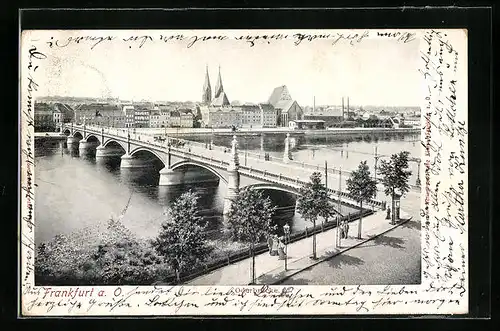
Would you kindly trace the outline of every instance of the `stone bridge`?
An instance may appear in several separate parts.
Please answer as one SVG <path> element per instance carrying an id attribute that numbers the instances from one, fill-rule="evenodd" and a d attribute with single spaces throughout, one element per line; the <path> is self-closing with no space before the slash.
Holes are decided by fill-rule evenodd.
<path id="1" fill-rule="evenodd" d="M 145 160 L 144 155 L 149 155 L 151 159 L 158 159 L 163 165 L 160 174 L 159 185 L 178 185 L 192 181 L 197 182 L 199 178 L 188 178 L 185 171 L 192 166 L 214 175 L 226 184 L 227 190 L 224 202 L 224 214 L 228 211 L 232 200 L 237 197 L 238 190 L 248 186 L 254 189 L 272 189 L 297 194 L 300 187 L 309 181 L 310 176 L 313 172 L 324 170 L 319 167 L 306 167 L 301 163 L 291 160 L 289 136 L 285 139 L 285 150 L 283 159 L 264 160 L 246 151 L 239 151 L 236 136 L 233 136 L 232 149 L 174 138 L 166 137 L 162 140 L 155 139 L 153 135 L 142 133 L 138 134 L 132 129 L 113 128 L 68 124 L 62 124 L 60 133 L 67 136 L 67 145 L 78 144 L 81 154 L 95 151 L 96 159 L 114 156 L 121 156 L 120 167 L 125 168 L 143 167 L 148 165 L 148 160 Z M 340 190 L 335 190 L 340 180 L 333 176 L 329 176 L 325 173 L 324 181 L 334 199 L 348 205 L 357 206 L 357 202 L 345 192 Z M 363 203 L 368 206 L 385 209 L 385 203 L 374 199 Z M 348 178 L 349 172 L 333 169 L 328 170 L 333 175 L 336 171 L 341 179 L 344 175 L 344 180 Z"/>

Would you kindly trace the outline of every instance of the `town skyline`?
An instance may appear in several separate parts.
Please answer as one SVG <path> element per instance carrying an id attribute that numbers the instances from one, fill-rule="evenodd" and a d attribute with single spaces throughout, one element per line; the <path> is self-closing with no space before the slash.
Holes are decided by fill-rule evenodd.
<path id="1" fill-rule="evenodd" d="M 107 98 L 87 96 L 56 95 L 42 95 L 37 98 L 36 102 L 45 102 L 49 99 L 67 99 L 71 98 L 83 100 L 106 101 L 110 101 L 112 100 L 121 102 L 140 103 L 152 103 L 156 104 L 171 103 L 193 103 L 197 104 L 202 102 L 198 100 L 160 100 L 142 99 L 138 100 L 114 98 Z M 364 104 L 357 104 L 350 101 L 350 107 L 377 108 L 382 108 L 384 107 L 389 109 L 394 108 L 420 108 L 420 105 L 386 105 Z M 328 104 L 320 104 L 316 103 L 316 107 L 331 107 L 329 106 L 341 107 L 341 100 L 340 102 Z M 236 102 L 242 105 L 248 103 L 248 104 L 252 103 L 240 100 L 231 100 L 231 103 Z M 313 107 L 313 101 L 309 104 L 305 104 L 300 106 L 307 107 Z M 266 100 L 257 102 L 251 104 L 265 103 L 268 101 Z M 345 104 L 344 104 L 347 109 L 347 96 L 344 99 Z"/>
<path id="2" fill-rule="evenodd" d="M 289 43 L 279 42 L 253 47 L 236 42 L 203 43 L 187 49 L 184 45 L 172 43 L 167 46 L 152 42 L 144 49 L 128 49 L 125 44 L 101 44 L 95 48 L 70 45 L 64 51 L 49 49 L 43 79 L 39 84 L 39 95 L 102 98 L 117 98 L 121 100 L 136 100 L 186 102 L 200 102 L 207 65 L 211 84 L 215 85 L 220 67 L 224 88 L 230 102 L 237 100 L 241 102 L 258 103 L 267 101 L 275 87 L 286 85 L 294 99 L 301 105 L 312 105 L 314 97 L 317 105 L 340 105 L 342 97 L 349 97 L 352 105 L 394 106 L 417 106 L 422 102 L 419 95 L 421 76 L 418 72 L 418 42 L 403 44 L 393 40 L 368 39 L 359 44 L 339 43 L 334 47 L 326 40 L 319 40 L 296 47 Z"/>

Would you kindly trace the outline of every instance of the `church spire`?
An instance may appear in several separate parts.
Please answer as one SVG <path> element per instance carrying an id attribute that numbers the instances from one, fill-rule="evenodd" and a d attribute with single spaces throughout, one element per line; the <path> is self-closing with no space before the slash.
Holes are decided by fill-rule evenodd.
<path id="1" fill-rule="evenodd" d="M 205 80 L 203 88 L 202 101 L 205 104 L 209 104 L 211 101 L 211 97 L 212 93 L 211 92 L 211 88 L 208 70 L 208 65 L 206 65 L 206 71 Z"/>
<path id="2" fill-rule="evenodd" d="M 217 98 L 223 91 L 224 93 L 222 82 L 221 76 L 220 65 L 219 66 L 219 71 L 218 78 L 215 89 L 215 93 L 214 98 Z"/>

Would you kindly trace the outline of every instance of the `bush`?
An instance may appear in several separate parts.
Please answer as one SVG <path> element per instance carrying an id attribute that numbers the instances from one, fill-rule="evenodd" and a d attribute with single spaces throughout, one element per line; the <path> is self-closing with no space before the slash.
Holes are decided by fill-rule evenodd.
<path id="1" fill-rule="evenodd" d="M 93 273 L 91 278 L 106 284 L 151 284 L 159 279 L 167 277 L 170 272 L 168 267 L 156 253 L 149 242 L 125 241 L 119 241 L 104 245 L 99 245 L 96 252 L 91 258 L 92 269 Z"/>
<path id="2" fill-rule="evenodd" d="M 97 240 L 89 238 L 89 230 L 85 229 L 69 236 L 61 235 L 56 235 L 53 240 L 39 245 L 35 259 L 35 275 L 37 285 L 60 285 L 89 284 L 111 285 L 126 284 L 151 284 L 160 279 L 167 277 L 171 272 L 152 247 L 149 241 L 136 239 L 119 221 L 109 220 L 107 224 L 107 231 L 99 233 Z"/>

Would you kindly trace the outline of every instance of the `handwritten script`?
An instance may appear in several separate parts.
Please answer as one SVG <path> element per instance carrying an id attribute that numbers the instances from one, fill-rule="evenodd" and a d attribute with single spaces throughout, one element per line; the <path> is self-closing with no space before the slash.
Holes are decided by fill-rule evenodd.
<path id="1" fill-rule="evenodd" d="M 362 42 L 372 36 L 376 36 L 380 38 L 391 39 L 395 40 L 401 43 L 408 43 L 416 40 L 416 33 L 412 32 L 375 32 L 368 30 L 357 32 L 346 33 L 342 32 L 318 34 L 319 33 L 288 33 L 277 30 L 275 33 L 265 34 L 256 34 L 250 33 L 232 36 L 222 34 L 204 35 L 172 34 L 168 35 L 162 34 L 131 35 L 124 37 L 119 37 L 112 35 L 98 36 L 90 35 L 59 37 L 59 38 L 52 36 L 46 41 L 46 45 L 50 48 L 65 48 L 72 45 L 84 45 L 94 49 L 103 44 L 114 42 L 119 42 L 124 43 L 130 48 L 142 48 L 150 44 L 155 43 L 170 44 L 176 42 L 182 43 L 188 48 L 204 43 L 211 42 L 216 42 L 233 41 L 246 43 L 250 48 L 260 44 L 264 45 L 278 42 L 291 41 L 293 45 L 297 46 L 320 40 L 327 41 L 333 46 L 343 42 L 353 46 Z"/>
<path id="2" fill-rule="evenodd" d="M 425 182 L 423 187 L 424 203 L 420 213 L 423 218 L 423 275 L 428 284 L 425 291 L 435 294 L 444 293 L 458 289 L 462 298 L 466 292 L 465 276 L 467 266 L 463 243 L 457 238 L 462 238 L 467 229 L 466 204 L 467 188 L 466 165 L 467 123 L 467 112 L 458 112 L 457 105 L 462 96 L 462 105 L 466 104 L 466 94 L 457 94 L 457 85 L 466 84 L 458 74 L 460 52 L 450 41 L 446 32 L 431 30 L 423 35 L 423 47 L 420 52 L 421 64 L 419 71 L 425 82 L 425 106 L 423 112 L 422 138 L 424 173 Z M 435 284 L 442 284 L 438 288 Z"/>
<path id="3" fill-rule="evenodd" d="M 20 239 L 23 248 L 22 253 L 23 259 L 21 280 L 23 280 L 23 287 L 31 287 L 34 270 L 35 247 L 34 236 L 34 232 L 35 224 L 33 214 L 35 194 L 34 191 L 36 184 L 34 180 L 34 147 L 33 143 L 34 129 L 34 105 L 35 95 L 38 90 L 39 86 L 36 80 L 37 71 L 39 67 L 47 57 L 44 53 L 37 48 L 34 43 L 30 43 L 22 52 L 26 60 L 25 65 L 21 69 L 24 90 L 22 90 L 23 99 L 21 115 L 22 116 L 21 135 L 22 139 L 21 148 L 21 205 L 23 209 L 21 220 L 22 235 Z"/>
<path id="4" fill-rule="evenodd" d="M 222 287 L 210 286 L 201 288 L 186 286 L 152 287 L 132 287 L 108 289 L 88 288 L 51 288 L 41 287 L 34 289 L 30 289 L 33 299 L 25 303 L 26 312 L 35 310 L 49 313 L 55 310 L 60 313 L 60 311 L 90 314 L 97 313 L 101 314 L 128 313 L 134 308 L 145 307 L 150 311 L 160 311 L 172 314 L 192 314 L 204 309 L 211 308 L 219 309 L 232 308 L 233 313 L 249 313 L 256 312 L 260 313 L 271 310 L 275 313 L 285 312 L 295 308 L 316 309 L 334 307 L 349 311 L 368 313 L 377 308 L 388 308 L 400 305 L 427 305 L 438 311 L 445 305 L 458 305 L 460 301 L 448 295 L 460 291 L 452 287 L 445 288 L 432 286 L 432 291 L 445 294 L 430 299 L 420 297 L 418 291 L 413 290 L 406 286 L 383 286 L 376 290 L 371 289 L 365 286 L 333 286 L 318 294 L 308 288 L 291 286 L 279 287 L 265 285 L 261 287 Z"/>

